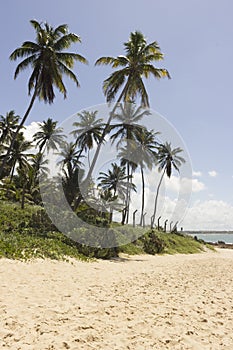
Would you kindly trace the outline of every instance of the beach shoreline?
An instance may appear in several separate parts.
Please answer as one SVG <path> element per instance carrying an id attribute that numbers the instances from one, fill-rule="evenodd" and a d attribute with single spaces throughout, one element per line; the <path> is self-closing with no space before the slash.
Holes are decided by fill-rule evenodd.
<path id="1" fill-rule="evenodd" d="M 173 255 L 152 256 L 148 255 L 132 256 L 123 255 L 119 258 L 107 261 L 81 262 L 73 259 L 68 262 L 45 260 L 37 260 L 30 262 L 23 262 L 4 259 L 0 259 L 0 347 L 6 349 L 39 350 L 82 349 L 121 350 L 159 349 L 157 350 L 170 349 L 231 350 L 233 345 L 233 303 L 232 299 L 233 283 L 233 249 L 217 249 L 216 252 L 209 251 L 204 253 L 185 255 L 181 254 Z"/>

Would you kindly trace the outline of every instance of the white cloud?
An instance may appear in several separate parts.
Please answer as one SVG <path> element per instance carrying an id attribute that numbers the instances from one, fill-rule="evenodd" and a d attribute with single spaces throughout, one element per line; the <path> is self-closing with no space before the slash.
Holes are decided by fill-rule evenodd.
<path id="1" fill-rule="evenodd" d="M 217 176 L 217 172 L 214 170 L 210 171 L 208 173 L 210 177 L 216 177 Z"/>
<path id="2" fill-rule="evenodd" d="M 195 202 L 194 205 L 187 210 L 186 215 L 182 223 L 184 229 L 197 230 L 232 230 L 233 214 L 233 206 L 228 203 L 221 200 L 215 200 L 211 199 L 202 202 L 200 201 Z"/>
<path id="3" fill-rule="evenodd" d="M 196 177 L 201 177 L 202 175 L 203 174 L 199 171 L 193 171 L 193 176 Z"/>
<path id="4" fill-rule="evenodd" d="M 171 178 L 165 178 L 166 189 L 170 190 L 171 191 L 179 193 L 179 192 L 183 193 L 196 192 L 194 193 L 202 191 L 206 188 L 204 183 L 200 181 L 197 179 L 190 179 L 185 177 L 181 178 L 172 175 Z"/>
<path id="5" fill-rule="evenodd" d="M 37 132 L 39 131 L 39 123 L 35 122 L 33 122 L 29 125 L 25 126 L 25 130 L 24 128 L 23 131 L 25 137 L 28 141 L 32 141 L 33 139 L 33 135 Z"/>

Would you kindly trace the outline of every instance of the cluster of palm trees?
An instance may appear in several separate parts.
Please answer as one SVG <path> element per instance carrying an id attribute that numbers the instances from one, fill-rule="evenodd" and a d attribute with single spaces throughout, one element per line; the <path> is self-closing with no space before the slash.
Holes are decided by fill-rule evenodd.
<path id="1" fill-rule="evenodd" d="M 86 59 L 78 53 L 65 52 L 73 44 L 81 41 L 79 36 L 68 31 L 67 25 L 61 25 L 55 28 L 51 27 L 48 23 L 40 23 L 32 19 L 31 23 L 36 33 L 36 42 L 26 41 L 10 55 L 10 59 L 15 60 L 19 58 L 23 58 L 16 68 L 15 79 L 24 68 L 32 67 L 32 71 L 28 85 L 28 93 L 32 95 L 28 108 L 22 118 L 11 111 L 4 116 L 0 116 L 0 165 L 1 193 L 8 197 L 16 199 L 21 198 L 22 208 L 26 200 L 41 205 L 39 186 L 39 181 L 54 182 L 49 176 L 48 161 L 45 156 L 50 150 L 59 153 L 62 184 L 67 200 L 76 212 L 87 205 L 85 199 L 87 194 L 93 200 L 97 215 L 105 217 L 111 222 L 114 210 L 120 211 L 122 215 L 121 224 L 129 222 L 130 207 L 132 192 L 137 190 L 134 181 L 134 175 L 138 168 L 141 174 L 141 207 L 140 224 L 143 225 L 145 198 L 145 183 L 144 174 L 145 168 L 155 171 L 160 170 L 161 176 L 155 197 L 153 221 L 156 215 L 159 190 L 165 174 L 170 178 L 173 168 L 178 171 L 184 160 L 180 155 L 182 148 L 173 149 L 170 143 L 161 144 L 157 139 L 158 133 L 141 125 L 140 121 L 146 116 L 150 117 L 149 104 L 149 97 L 143 80 L 153 76 L 158 79 L 165 77 L 170 78 L 169 72 L 163 68 L 156 68 L 152 62 L 164 59 L 156 40 L 149 44 L 141 31 L 131 32 L 129 39 L 124 45 L 125 54 L 114 57 L 101 57 L 96 61 L 96 65 L 111 65 L 114 71 L 103 83 L 103 90 L 107 102 L 116 101 L 107 118 L 107 122 L 103 122 L 103 118 L 98 118 L 98 111 L 83 111 L 78 114 L 71 133 L 73 141 L 68 143 L 62 129 L 57 126 L 58 122 L 50 118 L 39 124 L 39 131 L 33 135 L 33 142 L 26 141 L 23 133 L 24 125 L 33 105 L 37 98 L 49 103 L 53 103 L 55 98 L 54 86 L 66 99 L 67 91 L 63 81 L 64 74 L 70 78 L 79 86 L 79 81 L 72 70 L 75 61 L 87 63 Z M 100 151 L 107 139 L 116 146 L 118 154 L 118 160 L 111 164 L 111 168 L 104 172 L 100 172 L 97 178 L 93 179 L 93 173 Z M 87 158 L 87 171 L 84 170 L 83 160 Z M 37 153 L 32 153 L 32 143 L 36 148 Z"/>

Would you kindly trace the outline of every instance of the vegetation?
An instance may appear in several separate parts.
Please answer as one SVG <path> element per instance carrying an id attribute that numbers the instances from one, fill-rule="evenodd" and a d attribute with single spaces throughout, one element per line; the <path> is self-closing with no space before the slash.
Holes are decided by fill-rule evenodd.
<path id="1" fill-rule="evenodd" d="M 117 248 L 93 248 L 78 243 L 57 231 L 57 230 L 51 222 L 43 209 L 39 206 L 26 205 L 23 211 L 18 203 L 12 203 L 4 201 L 0 201 L 0 257 L 15 259 L 26 260 L 36 258 L 64 259 L 75 258 L 85 260 L 92 258 L 112 258 L 117 256 L 121 253 L 130 254 L 156 254 L 195 253 L 203 251 L 205 244 L 200 242 L 189 236 L 178 235 L 173 233 L 164 233 L 154 230 L 148 230 L 144 235 L 142 229 L 126 226 L 124 232 L 137 236 L 133 243 L 124 244 L 124 238 L 121 234 L 121 226 L 113 224 L 112 228 L 112 232 L 122 245 Z M 92 233 L 94 234 L 94 228 Z"/>
<path id="2" fill-rule="evenodd" d="M 49 118 L 38 125 L 39 129 L 33 136 L 33 142 L 26 140 L 23 131 L 25 122 L 37 98 L 47 103 L 53 103 L 55 98 L 54 87 L 66 98 L 67 91 L 63 81 L 64 75 L 72 79 L 78 88 L 79 82 L 73 70 L 74 62 L 88 63 L 81 54 L 65 52 L 71 45 L 81 41 L 79 36 L 69 32 L 67 24 L 53 28 L 47 23 L 41 23 L 30 21 L 36 33 L 35 42 L 26 41 L 9 56 L 11 60 L 23 59 L 15 69 L 15 79 L 25 68 L 33 68 L 28 85 L 28 93 L 32 95 L 28 108 L 22 118 L 14 113 L 14 109 L 0 117 L 0 257 L 27 259 L 35 257 L 64 258 L 68 256 L 85 259 L 94 257 L 109 258 L 117 256 L 120 252 L 133 253 L 156 253 L 193 252 L 202 249 L 200 243 L 186 237 L 154 231 L 154 224 L 160 186 L 165 174 L 170 178 L 173 169 L 178 172 L 185 160 L 180 155 L 182 149 L 178 147 L 173 149 L 170 142 L 162 143 L 158 141 L 159 130 L 154 131 L 145 127 L 144 119 L 150 117 L 149 104 L 149 96 L 143 80 L 152 76 L 158 79 L 165 77 L 170 78 L 169 72 L 164 68 L 156 68 L 153 62 L 163 60 L 163 55 L 157 42 L 148 43 L 143 34 L 137 31 L 130 34 L 129 40 L 124 45 L 124 54 L 116 57 L 101 57 L 96 61 L 96 65 L 111 65 L 114 71 L 103 83 L 103 90 L 107 102 L 111 102 L 118 96 L 117 102 L 106 118 L 107 122 L 95 111 L 83 111 L 77 114 L 77 119 L 73 124 L 73 129 L 70 134 L 74 138 L 72 142 L 67 142 L 63 130 L 53 118 Z M 46 188 L 45 192 L 50 192 L 57 201 L 61 200 L 59 193 L 59 184 L 61 184 L 68 204 L 83 222 L 92 225 L 93 229 L 88 229 L 88 235 L 93 243 L 93 247 L 89 247 L 75 241 L 74 236 L 78 234 L 84 237 L 87 232 L 87 226 L 79 227 L 67 237 L 59 233 L 48 217 L 44 208 L 40 188 Z M 145 235 L 145 172 L 147 168 L 153 173 L 162 172 L 155 198 L 152 232 L 148 227 Z M 94 179 L 92 175 L 101 147 L 108 140 L 117 147 L 117 158 L 106 171 L 101 171 Z M 132 193 L 138 191 L 134 180 L 136 172 L 140 172 L 142 189 L 139 227 L 129 226 L 130 208 Z M 49 163 L 45 156 L 54 151 L 59 157 L 60 172 L 57 178 L 49 173 Z M 98 241 L 96 233 L 99 228 L 106 228 L 109 236 L 101 238 L 102 242 Z M 112 219 L 116 212 L 121 214 L 121 225 Z M 104 248 L 110 239 L 119 248 Z M 125 235 L 134 243 L 126 244 Z M 37 151 L 32 153 L 32 146 Z M 58 220 L 65 220 L 65 215 Z M 135 104 L 140 101 L 139 107 Z"/>

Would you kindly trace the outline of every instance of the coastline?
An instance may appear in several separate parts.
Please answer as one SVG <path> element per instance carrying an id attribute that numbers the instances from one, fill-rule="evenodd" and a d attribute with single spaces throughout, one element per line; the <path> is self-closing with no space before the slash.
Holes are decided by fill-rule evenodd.
<path id="1" fill-rule="evenodd" d="M 36 350 L 47 349 L 99 349 L 103 350 L 170 349 L 231 350 L 233 342 L 233 303 L 232 299 L 233 281 L 232 275 L 233 249 L 216 249 L 216 253 L 209 251 L 204 253 L 155 256 L 144 255 L 136 256 L 124 256 L 108 261 L 82 262 L 74 260 L 67 262 L 44 260 L 37 260 L 30 262 L 23 262 L 4 259 L 0 259 L 0 276 L 1 280 L 0 291 L 0 347 L 6 349 L 31 349 Z"/>

